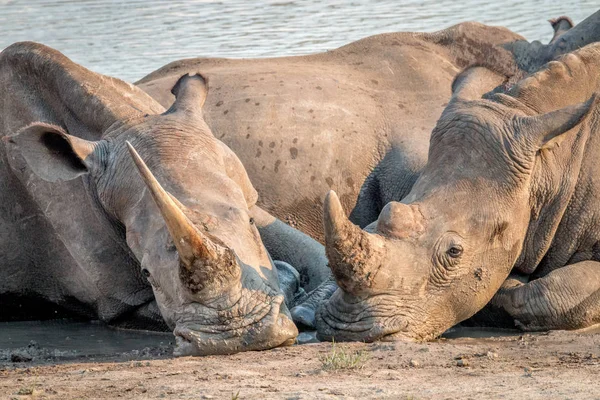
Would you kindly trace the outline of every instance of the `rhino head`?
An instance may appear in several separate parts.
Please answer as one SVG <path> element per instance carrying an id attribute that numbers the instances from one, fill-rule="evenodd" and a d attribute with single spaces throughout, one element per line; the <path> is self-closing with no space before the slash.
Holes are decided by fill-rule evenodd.
<path id="1" fill-rule="evenodd" d="M 530 223 L 539 223 L 540 201 L 553 193 L 568 192 L 576 179 L 564 179 L 577 168 L 585 137 L 582 121 L 593 107 L 595 99 L 558 109 L 546 106 L 549 111 L 537 114 L 531 98 L 549 101 L 551 96 L 528 91 L 520 101 L 505 94 L 492 95 L 495 99 L 477 100 L 454 99 L 444 111 L 431 136 L 428 163 L 407 197 L 400 202 L 389 202 L 382 210 L 377 220 L 362 230 L 348 220 L 335 193 L 330 191 L 325 200 L 324 217 L 327 256 L 339 289 L 317 311 L 318 336 L 323 339 L 371 341 L 384 338 L 416 340 L 432 339 L 457 323 L 470 317 L 487 304 L 523 255 L 524 244 L 530 232 Z M 540 85 L 539 76 L 529 80 Z M 551 190 L 547 186 L 551 181 L 555 184 Z"/>
<path id="2" fill-rule="evenodd" d="M 149 282 L 162 316 L 176 336 L 176 355 L 228 354 L 240 351 L 266 349 L 293 342 L 297 334 L 280 290 L 276 269 L 262 242 L 249 210 L 255 204 L 257 196 L 239 159 L 221 142 L 216 139 L 202 118 L 202 107 L 208 92 L 207 82 L 201 75 L 183 76 L 172 89 L 177 99 L 170 109 L 162 113 L 140 113 L 135 110 L 162 108 L 133 86 L 92 73 L 75 64 L 59 53 L 40 45 L 26 43 L 12 46 L 3 55 L 11 62 L 19 57 L 18 67 L 28 62 L 36 63 L 37 71 L 64 71 L 68 81 L 50 85 L 45 96 L 52 100 L 56 90 L 69 89 L 59 93 L 73 111 L 63 119 L 78 122 L 85 127 L 95 127 L 100 119 L 104 125 L 98 140 L 86 140 L 56 124 L 35 122 L 21 129 L 7 140 L 22 156 L 34 174 L 49 182 L 73 180 L 82 177 L 90 199 L 90 218 L 100 217 L 108 220 L 122 236 L 114 245 L 127 246 L 139 263 L 138 275 Z M 77 93 L 83 88 L 93 88 L 82 97 Z M 127 117 L 118 117 L 122 109 L 130 113 Z M 43 82 L 51 80 L 53 75 L 48 75 Z M 42 83 L 38 92 L 46 90 Z"/>

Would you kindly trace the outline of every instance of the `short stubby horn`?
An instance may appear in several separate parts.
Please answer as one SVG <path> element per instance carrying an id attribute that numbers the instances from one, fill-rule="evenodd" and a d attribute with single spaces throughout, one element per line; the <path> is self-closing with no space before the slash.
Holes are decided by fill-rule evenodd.
<path id="1" fill-rule="evenodd" d="M 169 193 L 159 183 L 140 156 L 131 144 L 127 142 L 128 149 L 134 162 L 162 215 L 177 250 L 183 266 L 187 271 L 187 275 L 194 284 L 195 290 L 200 291 L 207 285 L 208 281 L 227 280 L 239 274 L 239 265 L 236 257 L 231 250 L 212 241 L 193 224 Z"/>
<path id="2" fill-rule="evenodd" d="M 337 195 L 334 191 L 330 191 L 325 198 L 324 207 L 324 226 L 327 257 L 333 274 L 339 286 L 347 292 L 357 295 L 363 293 L 373 287 L 375 277 L 384 258 L 385 244 L 383 240 L 376 235 L 364 231 L 348 220 Z"/>

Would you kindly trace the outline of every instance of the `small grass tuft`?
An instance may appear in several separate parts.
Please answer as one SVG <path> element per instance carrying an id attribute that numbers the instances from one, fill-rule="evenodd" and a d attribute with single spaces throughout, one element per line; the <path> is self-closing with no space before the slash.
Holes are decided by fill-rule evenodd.
<path id="1" fill-rule="evenodd" d="M 324 370 L 354 370 L 363 368 L 370 356 L 368 352 L 364 350 L 352 350 L 341 347 L 333 341 L 331 351 L 320 358 Z"/>
<path id="2" fill-rule="evenodd" d="M 22 387 L 17 391 L 16 395 L 33 395 L 34 391 L 33 387 Z"/>
<path id="3" fill-rule="evenodd" d="M 235 394 L 232 393 L 232 395 L 231 399 L 234 400 L 239 400 L 239 391 Z"/>

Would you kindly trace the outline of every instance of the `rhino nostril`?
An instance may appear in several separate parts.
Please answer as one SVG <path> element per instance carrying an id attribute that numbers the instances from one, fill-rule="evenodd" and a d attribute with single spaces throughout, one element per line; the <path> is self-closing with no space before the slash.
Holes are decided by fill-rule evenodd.
<path id="1" fill-rule="evenodd" d="M 305 328 L 316 329 L 316 323 L 315 310 L 310 309 L 307 307 L 302 305 L 298 305 L 291 310 L 291 315 L 293 320 L 296 324 L 300 325 L 301 328 Z"/>
<path id="2" fill-rule="evenodd" d="M 175 336 L 175 347 L 173 351 L 174 356 L 188 356 L 194 354 L 194 347 L 191 341 L 187 338 L 181 335 L 176 333 Z"/>

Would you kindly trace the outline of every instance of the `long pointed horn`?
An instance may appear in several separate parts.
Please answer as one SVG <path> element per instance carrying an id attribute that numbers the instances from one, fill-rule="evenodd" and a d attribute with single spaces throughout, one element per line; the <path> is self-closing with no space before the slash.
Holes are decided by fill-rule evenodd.
<path id="1" fill-rule="evenodd" d="M 200 231 L 193 224 L 183 212 L 170 195 L 159 183 L 132 145 L 126 141 L 130 153 L 136 166 L 159 209 L 184 265 L 188 270 L 192 270 L 197 260 L 202 260 L 203 265 L 218 261 L 221 257 L 223 252 L 219 245 L 215 244 Z"/>
<path id="2" fill-rule="evenodd" d="M 334 191 L 330 191 L 325 198 L 324 207 L 324 223 L 326 251 L 331 269 L 337 282 L 345 291 L 355 294 L 359 294 L 372 287 L 375 276 L 383 259 L 384 248 L 384 241 L 375 235 L 364 231 L 349 221 L 345 214 L 338 197 Z"/>

